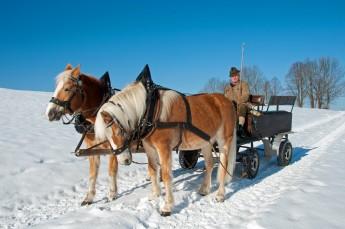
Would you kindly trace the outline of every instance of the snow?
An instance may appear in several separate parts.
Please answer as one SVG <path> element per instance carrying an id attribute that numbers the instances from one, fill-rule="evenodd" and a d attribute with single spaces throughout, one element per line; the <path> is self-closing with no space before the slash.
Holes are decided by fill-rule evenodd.
<path id="1" fill-rule="evenodd" d="M 182 170 L 178 164 L 177 155 L 173 152 L 174 158 L 173 167 L 175 207 L 171 217 L 161 217 L 158 211 L 162 198 L 156 201 L 149 201 L 148 196 L 151 191 L 151 183 L 145 180 L 147 170 L 145 165 L 133 164 L 126 166 L 120 165 L 118 177 L 119 197 L 110 203 L 105 200 L 108 188 L 107 165 L 106 158 L 102 158 L 101 169 L 96 187 L 97 191 L 94 204 L 87 206 L 80 206 L 88 187 L 88 161 L 84 158 L 77 158 L 71 154 L 79 140 L 80 135 L 75 132 L 73 126 L 65 126 L 58 122 L 49 122 L 44 115 L 45 109 L 52 93 L 8 90 L 0 88 L 0 123 L 1 127 L 0 142 L 1 161 L 0 168 L 0 228 L 144 228 L 314 228 L 345 228 L 345 222 L 345 188 L 343 163 L 345 159 L 343 147 L 345 143 L 345 111 L 302 109 L 294 108 L 293 121 L 294 134 L 289 135 L 294 149 L 292 163 L 286 167 L 277 167 L 276 158 L 267 160 L 262 156 L 258 176 L 252 180 L 240 178 L 238 168 L 236 178 L 226 186 L 226 200 L 222 203 L 215 202 L 216 178 L 216 168 L 213 172 L 212 191 L 207 197 L 200 196 L 197 192 L 203 178 L 203 163 L 201 158 L 194 170 Z M 146 162 L 145 154 L 133 155 L 135 161 Z"/>

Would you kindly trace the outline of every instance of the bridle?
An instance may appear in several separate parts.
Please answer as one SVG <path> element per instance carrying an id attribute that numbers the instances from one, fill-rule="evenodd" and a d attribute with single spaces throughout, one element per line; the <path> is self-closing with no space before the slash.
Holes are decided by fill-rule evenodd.
<path id="1" fill-rule="evenodd" d="M 82 87 L 82 82 L 80 78 L 80 75 L 76 78 L 69 76 L 69 79 L 73 81 L 74 85 L 73 89 L 69 89 L 68 91 L 72 93 L 70 97 L 67 100 L 63 101 L 53 96 L 49 102 L 53 103 L 64 108 L 64 113 L 66 113 L 66 110 L 72 114 L 76 111 L 73 111 L 71 107 L 71 102 L 74 97 L 78 94 L 81 95 L 82 99 L 82 102 L 84 102 L 84 97 L 85 99 L 84 92 L 84 91 Z"/>

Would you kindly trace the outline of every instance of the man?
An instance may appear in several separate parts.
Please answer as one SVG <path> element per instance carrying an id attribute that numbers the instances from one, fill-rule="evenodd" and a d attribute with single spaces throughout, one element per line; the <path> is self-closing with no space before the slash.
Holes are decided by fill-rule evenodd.
<path id="1" fill-rule="evenodd" d="M 233 67 L 231 67 L 229 77 L 230 75 L 230 84 L 226 86 L 224 93 L 224 94 L 227 98 L 235 103 L 237 111 L 238 119 L 238 135 L 242 137 L 244 136 L 244 129 L 245 117 L 248 110 L 248 107 L 246 103 L 249 101 L 249 87 L 247 82 L 240 80 L 240 72 L 237 68 Z"/>

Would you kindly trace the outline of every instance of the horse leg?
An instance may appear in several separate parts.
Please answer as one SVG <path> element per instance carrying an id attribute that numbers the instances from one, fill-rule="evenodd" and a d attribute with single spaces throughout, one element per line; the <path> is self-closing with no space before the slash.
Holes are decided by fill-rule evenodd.
<path id="1" fill-rule="evenodd" d="M 227 161 L 228 150 L 223 148 L 220 148 L 220 161 L 218 166 L 219 166 L 217 175 L 218 179 L 219 186 L 218 189 L 216 196 L 216 200 L 219 202 L 223 202 L 224 201 L 225 185 L 225 180 Z"/>
<path id="2" fill-rule="evenodd" d="M 89 188 L 87 194 L 85 198 L 81 204 L 82 206 L 85 205 L 91 204 L 96 193 L 96 191 L 95 187 L 99 169 L 100 161 L 100 156 L 89 156 Z"/>
<path id="3" fill-rule="evenodd" d="M 117 157 L 114 155 L 110 155 L 109 158 L 108 170 L 109 178 L 109 186 L 108 201 L 112 201 L 112 200 L 116 199 L 117 191 L 117 178 L 118 164 Z"/>
<path id="4" fill-rule="evenodd" d="M 203 196 L 207 195 L 210 191 L 211 181 L 213 166 L 212 147 L 213 146 L 209 145 L 207 146 L 201 150 L 201 152 L 203 155 L 205 163 L 206 170 L 205 173 L 203 183 L 200 188 L 199 190 L 199 194 Z"/>
<path id="5" fill-rule="evenodd" d="M 168 148 L 170 147 L 163 146 L 158 149 L 158 150 L 161 167 L 161 174 L 163 182 L 165 187 L 165 191 L 166 193 L 164 206 L 160 209 L 160 212 L 162 216 L 167 216 L 171 215 L 171 212 L 174 204 L 174 200 L 172 191 L 171 176 L 172 164 L 171 166 L 172 160 L 171 149 Z"/>
<path id="6" fill-rule="evenodd" d="M 145 149 L 147 155 L 148 161 L 148 168 L 149 180 L 151 180 L 152 184 L 152 192 L 149 197 L 150 200 L 152 200 L 160 196 L 161 192 L 161 189 L 160 189 L 158 172 L 160 171 L 158 164 L 158 156 L 156 151 L 151 147 L 147 144 L 143 142 L 143 145 Z"/>
<path id="7" fill-rule="evenodd" d="M 216 196 L 216 200 L 219 202 L 223 202 L 224 200 L 225 187 L 225 183 L 229 181 L 233 176 L 234 168 L 235 170 L 236 154 L 236 132 L 235 128 L 232 136 L 226 138 L 226 139 L 222 141 L 222 140 L 218 141 L 220 152 L 220 162 L 218 166 L 218 171 L 217 175 L 218 177 L 219 187 Z"/>

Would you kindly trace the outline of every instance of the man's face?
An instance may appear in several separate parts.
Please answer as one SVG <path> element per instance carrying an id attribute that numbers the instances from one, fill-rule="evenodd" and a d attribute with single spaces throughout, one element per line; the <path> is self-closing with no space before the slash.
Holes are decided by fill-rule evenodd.
<path id="1" fill-rule="evenodd" d="M 235 76 L 234 74 L 231 78 L 231 83 L 236 84 L 237 84 L 239 80 L 239 76 L 237 73 Z"/>

